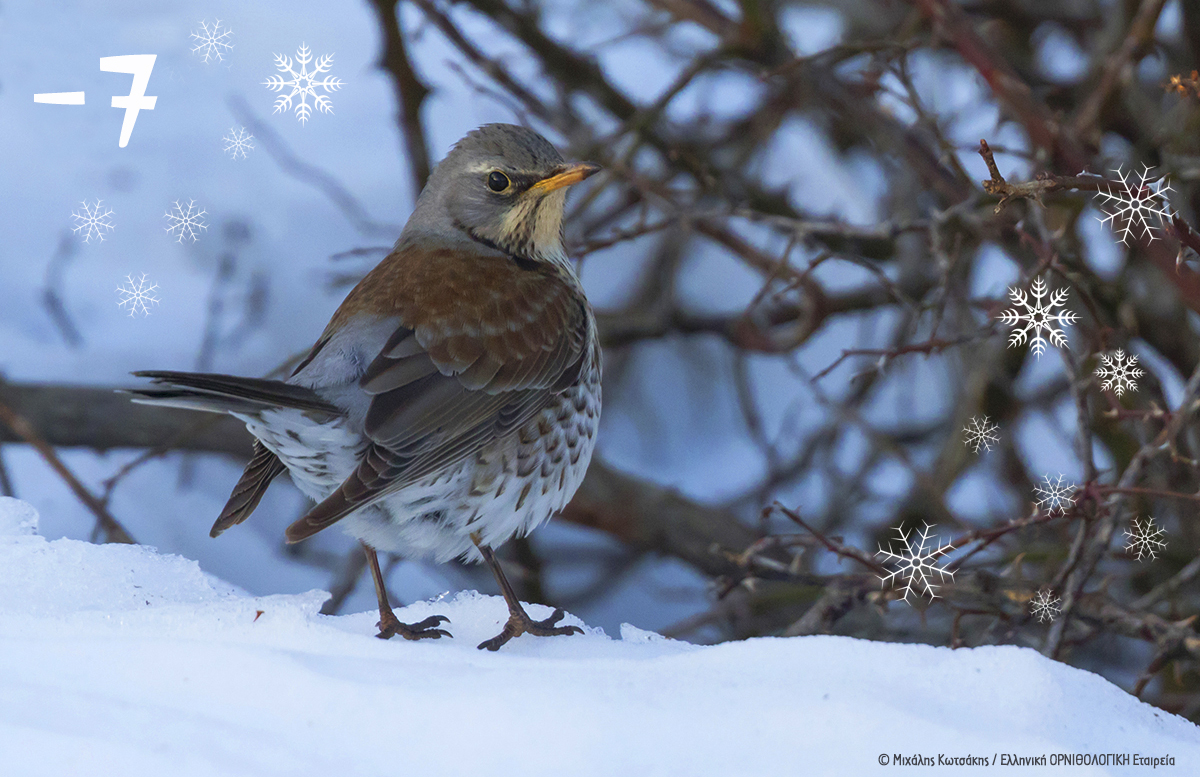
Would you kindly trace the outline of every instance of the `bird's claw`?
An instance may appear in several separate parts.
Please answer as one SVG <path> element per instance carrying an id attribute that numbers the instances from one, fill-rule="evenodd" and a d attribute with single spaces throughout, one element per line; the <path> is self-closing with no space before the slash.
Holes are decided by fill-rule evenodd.
<path id="1" fill-rule="evenodd" d="M 398 620 L 394 614 L 388 613 L 376 624 L 380 631 L 376 636 L 381 639 L 388 639 L 397 634 L 408 640 L 435 639 L 445 636 L 452 639 L 452 634 L 445 630 L 436 627 L 444 622 L 449 622 L 448 618 L 439 615 L 431 616 L 415 624 L 405 624 Z"/>
<path id="2" fill-rule="evenodd" d="M 508 621 L 499 635 L 478 645 L 478 649 L 486 649 L 493 652 L 498 650 L 511 639 L 526 633 L 536 636 L 563 636 L 583 633 L 582 629 L 576 626 L 554 626 L 559 621 L 565 616 L 565 612 L 560 608 L 556 608 L 549 617 L 541 621 L 533 621 L 525 612 L 511 612 Z"/>

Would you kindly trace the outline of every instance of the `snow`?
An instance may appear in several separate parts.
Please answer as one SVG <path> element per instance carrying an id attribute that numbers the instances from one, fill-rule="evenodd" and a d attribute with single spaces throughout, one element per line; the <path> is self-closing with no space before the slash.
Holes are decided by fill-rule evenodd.
<path id="1" fill-rule="evenodd" d="M 49 541 L 36 534 L 37 513 L 25 502 L 0 497 L 0 745 L 9 775 L 171 775 L 541 774 L 866 774 L 877 768 L 879 754 L 971 755 L 1129 752 L 1173 757 L 1179 771 L 1200 762 L 1200 731 L 1187 721 L 1143 704 L 1096 675 L 1048 660 L 1027 648 L 1001 647 L 957 650 L 830 637 L 768 638 L 703 647 L 680 643 L 625 625 L 617 640 L 594 628 L 570 638 L 518 638 L 494 655 L 474 646 L 497 631 L 506 614 L 502 599 L 470 593 L 411 605 L 398 613 L 406 621 L 447 614 L 455 639 L 412 643 L 374 639 L 375 612 L 333 617 L 317 613 L 325 593 L 252 597 L 204 573 L 196 562 L 141 546 L 96 545 L 69 539 Z M 1072 769 L 1081 775 L 1126 773 L 1122 767 Z"/>

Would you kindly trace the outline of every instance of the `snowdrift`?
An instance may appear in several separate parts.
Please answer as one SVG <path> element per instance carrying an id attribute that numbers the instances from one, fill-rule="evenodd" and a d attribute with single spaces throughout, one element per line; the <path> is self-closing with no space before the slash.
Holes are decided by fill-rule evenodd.
<path id="1" fill-rule="evenodd" d="M 838 775 L 924 773 L 929 767 L 879 766 L 883 756 L 971 756 L 1121 753 L 1174 758 L 1164 773 L 1195 774 L 1200 762 L 1200 729 L 1143 703 L 1095 675 L 1047 660 L 1032 650 L 1004 647 L 957 650 L 826 637 L 752 640 L 709 647 L 691 646 L 626 626 L 616 640 L 593 628 L 569 638 L 519 637 L 495 655 L 474 646 L 497 632 L 507 614 L 502 599 L 468 592 L 397 611 L 405 621 L 446 614 L 455 639 L 414 643 L 374 638 L 375 612 L 328 618 L 317 613 L 326 593 L 251 598 L 203 572 L 195 562 L 145 547 L 100 545 L 38 537 L 36 512 L 27 503 L 0 497 L 0 770 L 6 775 L 377 775 L 381 774 L 730 775 L 773 774 Z M 1071 774 L 1147 773 L 1133 765 L 1073 768 Z M 958 775 L 971 767 L 949 767 L 937 773 Z M 533 606 L 530 614 L 542 618 L 549 610 Z"/>

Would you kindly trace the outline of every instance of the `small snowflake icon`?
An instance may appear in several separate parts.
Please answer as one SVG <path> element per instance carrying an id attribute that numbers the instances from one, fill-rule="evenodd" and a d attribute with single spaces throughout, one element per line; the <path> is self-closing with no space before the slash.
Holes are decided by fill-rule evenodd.
<path id="1" fill-rule="evenodd" d="M 1157 220 L 1159 227 L 1170 218 L 1171 214 L 1165 202 L 1165 196 L 1171 189 L 1165 178 L 1151 178 L 1151 168 L 1145 165 L 1139 181 L 1135 183 L 1119 168 L 1115 171 L 1121 183 L 1121 188 L 1114 193 L 1111 186 L 1107 191 L 1098 191 L 1095 196 L 1102 198 L 1101 210 L 1106 214 L 1103 218 L 1097 217 L 1101 223 L 1108 223 L 1121 238 L 1122 244 L 1128 244 L 1129 239 L 1136 236 L 1133 231 L 1140 226 L 1142 236 L 1152 242 L 1156 238 L 1151 221 Z"/>
<path id="2" fill-rule="evenodd" d="M 169 211 L 163 216 L 170 221 L 170 226 L 165 228 L 170 234 L 178 234 L 178 242 L 182 243 L 186 239 L 190 239 L 194 244 L 198 239 L 197 230 L 207 230 L 207 225 L 202 221 L 207 212 L 203 210 L 195 211 L 195 201 L 190 199 L 186 207 L 182 206 L 179 201 L 175 201 L 173 211 Z"/>
<path id="3" fill-rule="evenodd" d="M 907 602 L 910 594 L 915 593 L 919 598 L 923 593 L 932 599 L 938 598 L 935 592 L 937 588 L 933 581 L 933 576 L 937 575 L 940 583 L 948 576 L 952 581 L 954 573 L 936 564 L 937 559 L 953 550 L 951 543 L 939 544 L 937 548 L 927 548 L 925 544 L 929 541 L 932 525 L 926 524 L 922 531 L 910 530 L 906 533 L 900 528 L 896 529 L 902 544 L 899 553 L 893 552 L 891 543 L 886 551 L 881 548 L 877 554 L 886 563 L 894 563 L 897 568 L 885 576 L 879 576 L 884 586 L 895 581 L 903 581 L 903 600 Z"/>
<path id="4" fill-rule="evenodd" d="M 321 112 L 332 113 L 332 104 L 327 94 L 317 94 L 317 89 L 322 89 L 327 93 L 340 89 L 343 84 L 340 79 L 327 75 L 318 82 L 317 75 L 331 71 L 332 54 L 316 58 L 315 63 L 307 46 L 303 44 L 298 48 L 296 61 L 285 55 L 274 54 L 277 70 L 290 75 L 289 81 L 277 74 L 270 76 L 263 84 L 273 91 L 280 92 L 286 87 L 292 88 L 288 94 L 281 94 L 275 101 L 275 113 L 293 109 L 293 97 L 300 95 L 299 103 L 294 106 L 295 114 L 302 125 L 311 117 L 311 109 L 315 106 Z M 314 106 L 307 104 L 308 96 L 313 96 Z M 311 61 L 315 68 L 310 72 L 307 67 Z M 299 73 L 295 69 L 295 64 L 300 66 Z"/>
<path id="5" fill-rule="evenodd" d="M 1000 318 L 1004 323 L 1013 326 L 1024 324 L 1011 332 L 1008 343 L 1010 348 L 1024 344 L 1032 333 L 1031 351 L 1039 358 L 1047 348 L 1047 339 L 1042 335 L 1045 331 L 1051 345 L 1069 348 L 1064 332 L 1056 327 L 1074 323 L 1077 317 L 1074 312 L 1064 309 L 1055 313 L 1054 308 L 1063 307 L 1068 295 L 1065 289 L 1056 290 L 1051 294 L 1047 303 L 1043 304 L 1043 299 L 1047 293 L 1047 286 L 1040 276 L 1034 280 L 1030 288 L 1033 299 L 1032 305 L 1024 290 L 1014 287 L 1010 289 L 1010 298 L 1014 304 L 1022 306 L 1024 310 L 1015 307 L 1002 312 Z"/>
<path id="6" fill-rule="evenodd" d="M 1125 536 L 1129 538 L 1125 547 L 1126 550 L 1135 555 L 1136 560 L 1141 561 L 1145 556 L 1154 561 L 1157 553 L 1166 547 L 1166 542 L 1160 539 L 1165 534 L 1164 530 L 1153 525 L 1155 520 L 1151 517 L 1142 522 L 1135 518 L 1132 523 L 1132 531 L 1128 530 L 1124 531 Z"/>
<path id="7" fill-rule="evenodd" d="M 1063 484 L 1064 475 L 1059 474 L 1056 480 L 1052 480 L 1048 474 L 1044 476 L 1044 483 L 1040 486 L 1035 486 L 1035 494 L 1039 497 L 1036 501 L 1037 508 L 1045 510 L 1046 514 L 1063 513 L 1068 508 L 1074 505 L 1075 500 L 1074 493 L 1076 487 L 1071 483 Z"/>
<path id="8" fill-rule="evenodd" d="M 1111 354 L 1101 354 L 1102 365 L 1097 368 L 1095 375 L 1102 378 L 1102 389 L 1111 390 L 1119 397 L 1127 390 L 1137 392 L 1136 380 L 1144 375 L 1144 371 L 1137 367 L 1138 356 L 1134 355 L 1126 357 L 1123 350 L 1119 349 Z"/>
<path id="9" fill-rule="evenodd" d="M 109 209 L 101 207 L 102 200 L 97 200 L 90 207 L 86 201 L 81 202 L 83 208 L 82 212 L 72 214 L 72 219 L 77 222 L 77 226 L 73 227 L 73 233 L 81 233 L 86 244 L 94 237 L 102 242 L 104 238 L 104 231 L 116 229 L 109 217 L 114 213 Z"/>
<path id="10" fill-rule="evenodd" d="M 1054 596 L 1049 589 L 1042 589 L 1038 593 L 1030 602 L 1031 614 L 1037 618 L 1039 622 L 1053 621 L 1061 610 L 1060 604 L 1062 599 Z"/>
<path id="11" fill-rule="evenodd" d="M 192 51 L 202 56 L 204 64 L 212 60 L 223 61 L 223 57 L 234 45 L 228 42 L 233 32 L 227 28 L 222 29 L 221 21 L 217 19 L 214 25 L 210 28 L 206 21 L 202 21 L 200 29 L 191 33 L 191 38 L 197 42 Z"/>
<path id="12" fill-rule="evenodd" d="M 231 158 L 236 160 L 240 154 L 241 158 L 247 158 L 247 151 L 255 149 L 252 141 L 254 136 L 247 133 L 244 126 L 236 129 L 231 127 L 229 133 L 221 139 L 225 142 L 224 151 L 231 154 Z"/>
<path id="13" fill-rule="evenodd" d="M 964 443 L 969 447 L 973 447 L 973 452 L 978 453 L 981 447 L 990 452 L 991 446 L 1000 440 L 996 433 L 1000 427 L 990 423 L 987 415 L 980 420 L 973 416 L 968 426 L 964 427 L 963 431 L 965 435 Z"/>
<path id="14" fill-rule="evenodd" d="M 118 288 L 117 292 L 121 295 L 121 299 L 117 304 L 123 308 L 128 307 L 130 317 L 134 317 L 139 312 L 145 316 L 149 315 L 147 303 L 156 305 L 160 300 L 152 294 L 158 288 L 156 284 L 147 284 L 147 276 L 143 273 L 138 280 L 134 280 L 131 275 L 127 275 L 127 282 Z"/>

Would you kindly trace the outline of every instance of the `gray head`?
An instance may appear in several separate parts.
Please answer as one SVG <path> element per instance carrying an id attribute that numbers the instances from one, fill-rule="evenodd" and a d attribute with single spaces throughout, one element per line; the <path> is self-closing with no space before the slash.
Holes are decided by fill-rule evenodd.
<path id="1" fill-rule="evenodd" d="M 589 163 L 566 163 L 551 143 L 534 131 L 509 124 L 488 124 L 466 135 L 435 168 L 419 198 L 400 241 L 420 234 L 456 238 L 454 233 L 517 257 L 540 261 L 561 261 L 564 257 L 562 245 L 562 223 L 567 187 L 599 171 L 599 167 Z"/>

